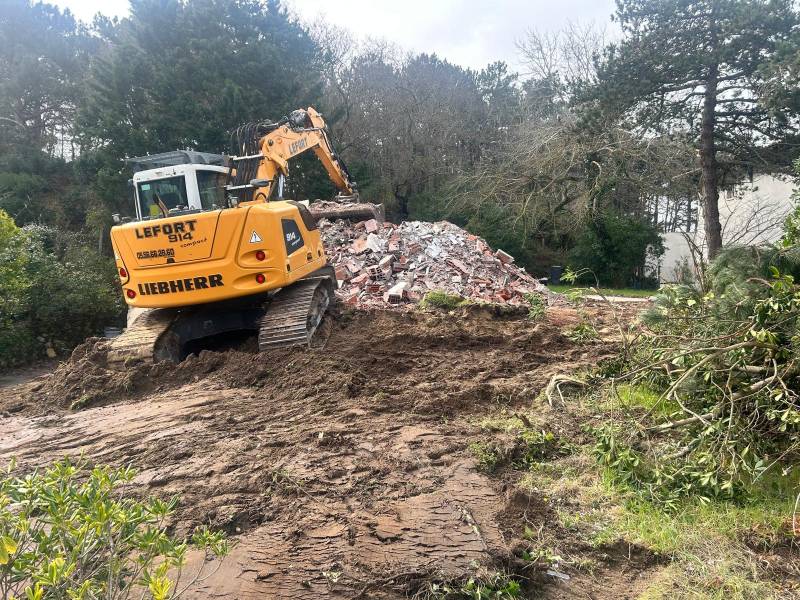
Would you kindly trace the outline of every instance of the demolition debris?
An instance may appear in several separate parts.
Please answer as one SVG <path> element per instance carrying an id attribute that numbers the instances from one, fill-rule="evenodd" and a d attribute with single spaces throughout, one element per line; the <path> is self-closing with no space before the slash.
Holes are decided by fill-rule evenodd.
<path id="1" fill-rule="evenodd" d="M 414 221 L 400 224 L 380 223 L 373 219 L 351 225 L 342 219 L 334 222 L 323 219 L 319 224 L 325 246 L 340 285 L 337 294 L 345 304 L 363 307 L 397 307 L 420 301 L 429 291 L 438 290 L 472 300 L 493 303 L 517 305 L 527 304 L 525 297 L 529 293 L 547 294 L 546 288 L 522 268 L 513 264 L 514 258 L 502 250 L 493 251 L 484 240 L 449 222 L 434 223 Z"/>

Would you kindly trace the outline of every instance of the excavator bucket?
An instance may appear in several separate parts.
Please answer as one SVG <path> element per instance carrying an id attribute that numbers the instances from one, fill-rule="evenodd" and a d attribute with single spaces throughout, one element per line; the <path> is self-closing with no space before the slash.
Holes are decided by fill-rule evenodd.
<path id="1" fill-rule="evenodd" d="M 382 204 L 376 204 L 337 200 L 335 201 L 318 201 L 310 204 L 309 209 L 313 217 L 318 221 L 322 219 L 334 220 L 341 219 L 357 222 L 373 219 L 379 222 L 383 222 L 385 218 L 384 208 Z"/>

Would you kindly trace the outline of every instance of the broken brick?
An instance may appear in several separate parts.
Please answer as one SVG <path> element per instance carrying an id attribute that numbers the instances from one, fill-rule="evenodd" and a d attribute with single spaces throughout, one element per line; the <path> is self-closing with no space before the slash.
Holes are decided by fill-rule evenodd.
<path id="1" fill-rule="evenodd" d="M 356 285 L 360 285 L 366 283 L 369 279 L 370 278 L 369 273 L 363 273 L 355 277 L 350 280 L 350 283 Z"/>
<path id="2" fill-rule="evenodd" d="M 352 276 L 348 268 L 344 265 L 340 265 L 335 268 L 335 275 L 337 280 L 341 281 L 345 281 L 349 280 Z"/>
<path id="3" fill-rule="evenodd" d="M 514 262 L 514 257 L 500 249 L 497 249 L 494 255 L 497 258 L 504 264 L 510 264 Z"/>
<path id="4" fill-rule="evenodd" d="M 333 221 L 323 220 L 319 225 L 327 253 L 341 283 L 336 295 L 349 305 L 358 307 L 405 306 L 409 302 L 418 302 L 428 290 L 439 290 L 477 300 L 509 304 L 525 304 L 524 294 L 535 292 L 545 293 L 543 284 L 513 263 L 513 257 L 501 250 L 495 251 L 482 239 L 448 222 L 431 223 L 416 222 L 372 224 L 367 221 L 354 225 L 342 220 Z"/>
<path id="5" fill-rule="evenodd" d="M 399 282 L 394 286 L 387 291 L 388 299 L 389 304 L 396 304 L 402 302 L 406 294 L 406 291 L 409 286 L 408 282 Z"/>
<path id="6" fill-rule="evenodd" d="M 354 254 L 360 254 L 366 251 L 367 247 L 367 238 L 357 238 L 351 243 L 350 248 L 350 252 Z"/>

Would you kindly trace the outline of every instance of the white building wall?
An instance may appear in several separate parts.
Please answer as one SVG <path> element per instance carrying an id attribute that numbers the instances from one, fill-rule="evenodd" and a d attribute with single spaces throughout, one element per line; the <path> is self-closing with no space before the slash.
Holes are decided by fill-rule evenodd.
<path id="1" fill-rule="evenodd" d="M 747 182 L 729 191 L 721 192 L 719 201 L 720 217 L 724 245 L 749 245 L 774 242 L 781 238 L 783 223 L 794 206 L 793 193 L 796 183 L 790 178 L 784 178 L 767 175 L 757 175 L 751 183 Z M 705 253 L 705 237 L 703 227 L 702 208 L 699 212 L 697 231 L 690 233 L 688 241 L 684 233 L 671 233 L 663 234 L 664 245 L 666 249 L 661 261 L 659 277 L 662 282 L 673 282 L 677 281 L 685 263 L 692 265 L 691 248 L 693 244 Z"/>

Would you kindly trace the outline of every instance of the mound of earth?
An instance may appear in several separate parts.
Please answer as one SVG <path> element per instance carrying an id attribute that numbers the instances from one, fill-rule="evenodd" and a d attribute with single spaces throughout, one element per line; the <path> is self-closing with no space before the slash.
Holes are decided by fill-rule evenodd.
<path id="1" fill-rule="evenodd" d="M 547 578 L 517 554 L 526 527 L 552 527 L 553 516 L 544 499 L 522 493 L 480 472 L 469 445 L 484 439 L 476 420 L 503 407 L 510 411 L 528 410 L 553 373 L 581 370 L 615 353 L 615 340 L 577 345 L 563 334 L 582 318 L 572 309 L 551 309 L 545 321 L 535 324 L 520 316 L 500 317 L 478 307 L 455 314 L 386 311 L 344 313 L 328 324 L 327 341 L 317 348 L 255 354 L 242 349 L 202 353 L 178 365 L 162 364 L 121 374 L 105 367 L 102 342 L 88 342 L 30 397 L 29 415 L 3 417 L 0 461 L 16 456 L 21 470 L 43 465 L 67 453 L 83 454 L 94 462 L 133 466 L 139 470 L 133 493 L 182 497 L 174 525 L 180 534 L 203 522 L 226 529 L 238 543 L 220 571 L 202 583 L 192 598 L 405 598 L 429 589 L 429 584 L 504 570 L 520 575 L 533 596 Z M 618 589 L 635 590 L 637 576 L 614 566 L 622 551 L 604 548 L 597 577 L 618 580 Z M 549 428 L 562 435 L 580 430 L 551 410 L 546 416 Z M 575 587 L 577 597 L 605 598 L 592 578 Z M 75 398 L 91 397 L 79 403 L 89 408 L 66 411 Z"/>
<path id="2" fill-rule="evenodd" d="M 260 387 L 273 385 L 275 374 L 285 375 L 284 365 L 287 360 L 297 366 L 298 376 L 308 379 L 307 386 L 315 385 L 321 376 L 329 381 L 344 377 L 344 384 L 350 394 L 373 393 L 396 394 L 405 404 L 419 412 L 449 413 L 473 406 L 472 394 L 485 395 L 486 389 L 480 378 L 472 383 L 451 379 L 450 375 L 461 367 L 459 359 L 435 361 L 442 369 L 429 370 L 427 361 L 421 362 L 426 354 L 448 356 L 452 349 L 477 352 L 497 346 L 507 347 L 509 331 L 517 331 L 515 351 L 522 351 L 530 373 L 537 365 L 562 358 L 560 348 L 572 346 L 572 351 L 589 357 L 585 350 L 575 346 L 563 335 L 566 328 L 579 322 L 579 316 L 572 309 L 551 309 L 552 319 L 533 327 L 525 317 L 527 311 L 487 305 L 472 305 L 459 309 L 458 314 L 446 315 L 436 311 L 419 311 L 400 316 L 387 311 L 348 310 L 326 319 L 317 343 L 325 346 L 326 352 L 310 352 L 278 350 L 259 354 L 255 343 L 245 342 L 239 348 L 223 352 L 203 351 L 177 364 L 168 363 L 148 364 L 133 362 L 121 370 L 109 367 L 107 360 L 108 339 L 91 338 L 77 348 L 31 396 L 27 405 L 16 410 L 26 414 L 84 408 L 138 398 L 203 379 L 209 386 Z M 494 367 L 508 374 L 508 381 L 493 380 L 494 393 L 517 395 L 537 389 L 552 373 L 543 373 L 535 380 L 519 382 L 515 357 Z M 347 369 L 339 364 L 347 358 Z M 426 388 L 425 397 L 416 393 Z"/>

